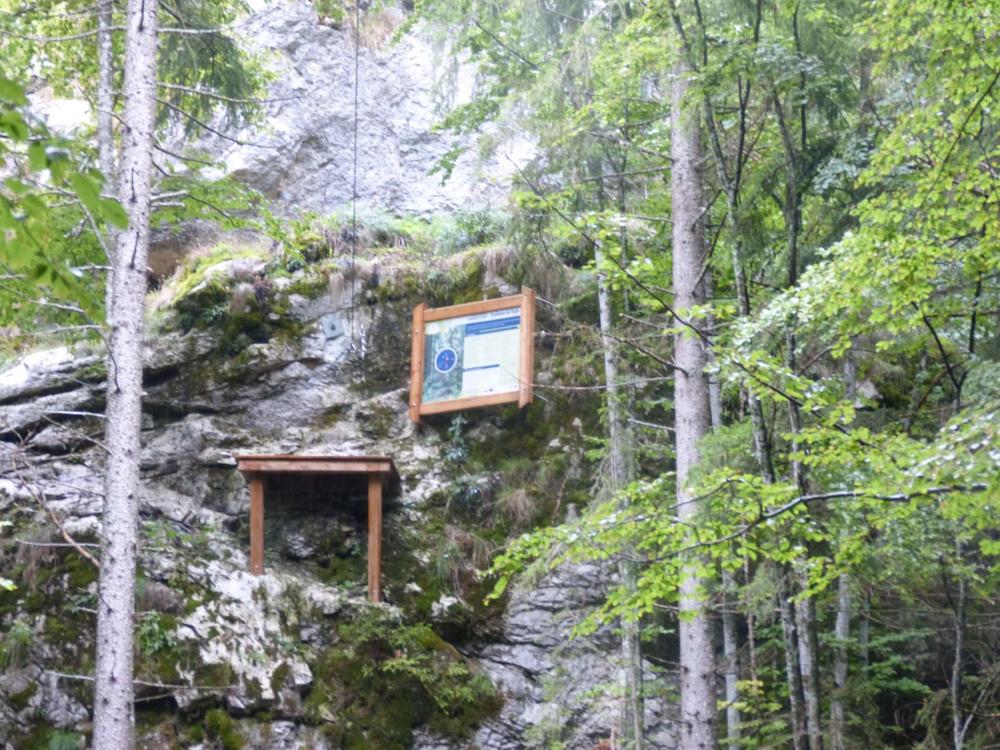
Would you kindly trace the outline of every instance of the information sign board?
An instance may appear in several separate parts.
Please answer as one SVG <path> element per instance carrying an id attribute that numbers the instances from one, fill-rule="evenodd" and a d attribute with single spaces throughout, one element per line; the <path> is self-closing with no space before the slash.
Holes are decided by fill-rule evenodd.
<path id="1" fill-rule="evenodd" d="M 413 311 L 410 416 L 416 423 L 424 415 L 517 401 L 522 407 L 532 400 L 533 348 L 535 298 L 533 290 L 525 288 L 520 295 L 442 308 L 428 308 L 423 303 Z"/>

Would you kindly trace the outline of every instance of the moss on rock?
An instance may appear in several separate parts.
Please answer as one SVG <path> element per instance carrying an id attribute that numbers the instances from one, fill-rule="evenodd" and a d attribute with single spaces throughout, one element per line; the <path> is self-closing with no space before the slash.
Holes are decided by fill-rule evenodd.
<path id="1" fill-rule="evenodd" d="M 204 716 L 202 723 L 206 737 L 215 741 L 224 750 L 240 750 L 246 746 L 246 741 L 232 717 L 222 709 L 210 709 Z"/>
<path id="2" fill-rule="evenodd" d="M 26 708 L 31 698 L 37 693 L 38 687 L 37 683 L 31 683 L 22 690 L 8 696 L 8 703 L 15 711 L 19 712 Z"/>
<path id="3" fill-rule="evenodd" d="M 305 701 L 305 713 L 311 722 L 327 724 L 329 734 L 336 734 L 342 747 L 381 750 L 402 750 L 411 744 L 414 727 L 424 723 L 450 736 L 464 737 L 484 719 L 499 710 L 500 700 L 489 680 L 426 624 L 404 624 L 373 609 L 338 627 L 338 644 L 321 652 L 313 662 L 314 683 Z"/>

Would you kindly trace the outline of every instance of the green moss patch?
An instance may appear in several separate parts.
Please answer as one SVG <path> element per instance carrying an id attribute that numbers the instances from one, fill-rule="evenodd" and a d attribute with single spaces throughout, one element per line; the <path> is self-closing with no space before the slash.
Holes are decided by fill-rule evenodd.
<path id="1" fill-rule="evenodd" d="M 28 704 L 30 700 L 37 692 L 38 688 L 37 684 L 33 683 L 28 685 L 25 689 L 19 692 L 9 695 L 8 702 L 13 709 L 18 712 L 24 709 Z"/>
<path id="2" fill-rule="evenodd" d="M 37 641 L 43 640 L 57 657 L 49 659 L 47 666 L 54 670 L 85 674 L 92 669 L 95 620 L 92 612 L 96 605 L 96 595 L 91 591 L 97 576 L 97 569 L 73 549 L 22 545 L 8 545 L 3 556 L 5 575 L 16 584 L 16 590 L 0 592 L 0 668 L 16 668 L 28 662 L 38 647 Z M 19 536 L 41 542 L 51 540 L 50 532 L 44 529 L 19 529 Z M 90 701 L 88 683 L 78 682 L 70 687 L 70 691 Z M 43 623 L 41 633 L 37 633 L 37 626 Z M 27 702 L 31 695 L 20 696 Z"/>
<path id="3" fill-rule="evenodd" d="M 37 726 L 30 732 L 14 739 L 12 743 L 15 750 L 77 750 L 81 745 L 82 736 L 77 733 L 60 730 L 45 724 Z"/>
<path id="4" fill-rule="evenodd" d="M 414 727 L 424 723 L 439 732 L 454 737 L 464 737 L 483 720 L 499 711 L 501 702 L 488 678 L 425 624 L 405 625 L 377 610 L 370 610 L 339 626 L 337 645 L 321 653 L 312 665 L 315 682 L 304 704 L 308 720 L 326 726 L 328 734 L 344 748 L 371 748 L 375 750 L 401 750 L 410 746 Z"/>
<path id="5" fill-rule="evenodd" d="M 246 746 L 246 740 L 229 714 L 221 709 L 212 709 L 207 711 L 202 722 L 205 736 L 210 739 L 215 740 L 223 750 L 240 750 Z"/>

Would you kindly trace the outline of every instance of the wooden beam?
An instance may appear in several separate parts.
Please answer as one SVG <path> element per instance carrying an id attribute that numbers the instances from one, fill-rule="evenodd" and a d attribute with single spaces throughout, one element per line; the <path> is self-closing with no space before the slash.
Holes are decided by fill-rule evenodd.
<path id="1" fill-rule="evenodd" d="M 523 408 L 533 400 L 534 350 L 535 292 L 531 289 L 523 286 L 522 295 L 520 330 L 520 342 L 519 407 Z"/>
<path id="2" fill-rule="evenodd" d="M 370 600 L 376 603 L 381 600 L 381 558 L 382 536 L 382 481 L 377 475 L 369 475 L 368 482 L 368 548 L 367 552 L 368 562 L 368 592 Z"/>
<path id="3" fill-rule="evenodd" d="M 496 393 L 438 402 L 426 403 L 420 406 L 420 415 L 428 415 L 501 404 L 518 402 L 520 397 L 520 391 L 508 391 L 510 392 Z"/>
<path id="4" fill-rule="evenodd" d="M 423 385 L 425 343 L 424 339 L 425 325 L 425 314 L 427 307 L 425 303 L 421 303 L 413 310 L 411 352 L 411 378 L 409 408 L 409 417 L 413 422 L 418 424 L 422 421 L 420 417 Z"/>
<path id="5" fill-rule="evenodd" d="M 391 462 L 391 457 L 383 455 L 357 455 L 335 454 L 234 454 L 233 457 L 238 460 L 273 460 L 291 462 L 314 461 L 328 461 L 332 462 L 347 461 Z"/>
<path id="6" fill-rule="evenodd" d="M 252 473 L 250 477 L 250 572 L 255 575 L 262 575 L 264 568 L 264 476 L 259 473 Z"/>
<path id="7" fill-rule="evenodd" d="M 483 313 L 506 309 L 518 309 L 521 305 L 521 295 L 514 295 L 506 297 L 468 303 L 446 307 L 425 309 L 423 319 L 427 322 Z"/>
<path id="8" fill-rule="evenodd" d="M 383 477 L 386 492 L 393 495 L 399 491 L 400 479 L 392 460 L 389 456 L 314 455 L 274 454 L 235 454 L 234 458 L 238 461 L 238 470 L 247 475 L 257 472 L 270 473 L 282 473 L 295 472 L 318 475 L 337 474 L 344 475 L 378 473 Z"/>
<path id="9" fill-rule="evenodd" d="M 261 472 L 284 473 L 358 474 L 376 474 L 380 475 L 392 473 L 391 462 L 357 460 L 353 461 L 305 460 L 292 461 L 268 459 L 263 460 L 253 459 L 244 459 L 239 462 L 239 470 L 243 472 L 256 473 Z"/>

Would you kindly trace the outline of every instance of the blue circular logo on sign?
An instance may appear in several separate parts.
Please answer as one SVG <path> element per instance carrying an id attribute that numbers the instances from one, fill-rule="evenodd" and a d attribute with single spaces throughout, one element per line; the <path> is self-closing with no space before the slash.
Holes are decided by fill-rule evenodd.
<path id="1" fill-rule="evenodd" d="M 454 368 L 457 363 L 457 356 L 455 351 L 451 348 L 444 348 L 437 353 L 434 360 L 435 369 L 441 373 L 448 373 Z"/>

